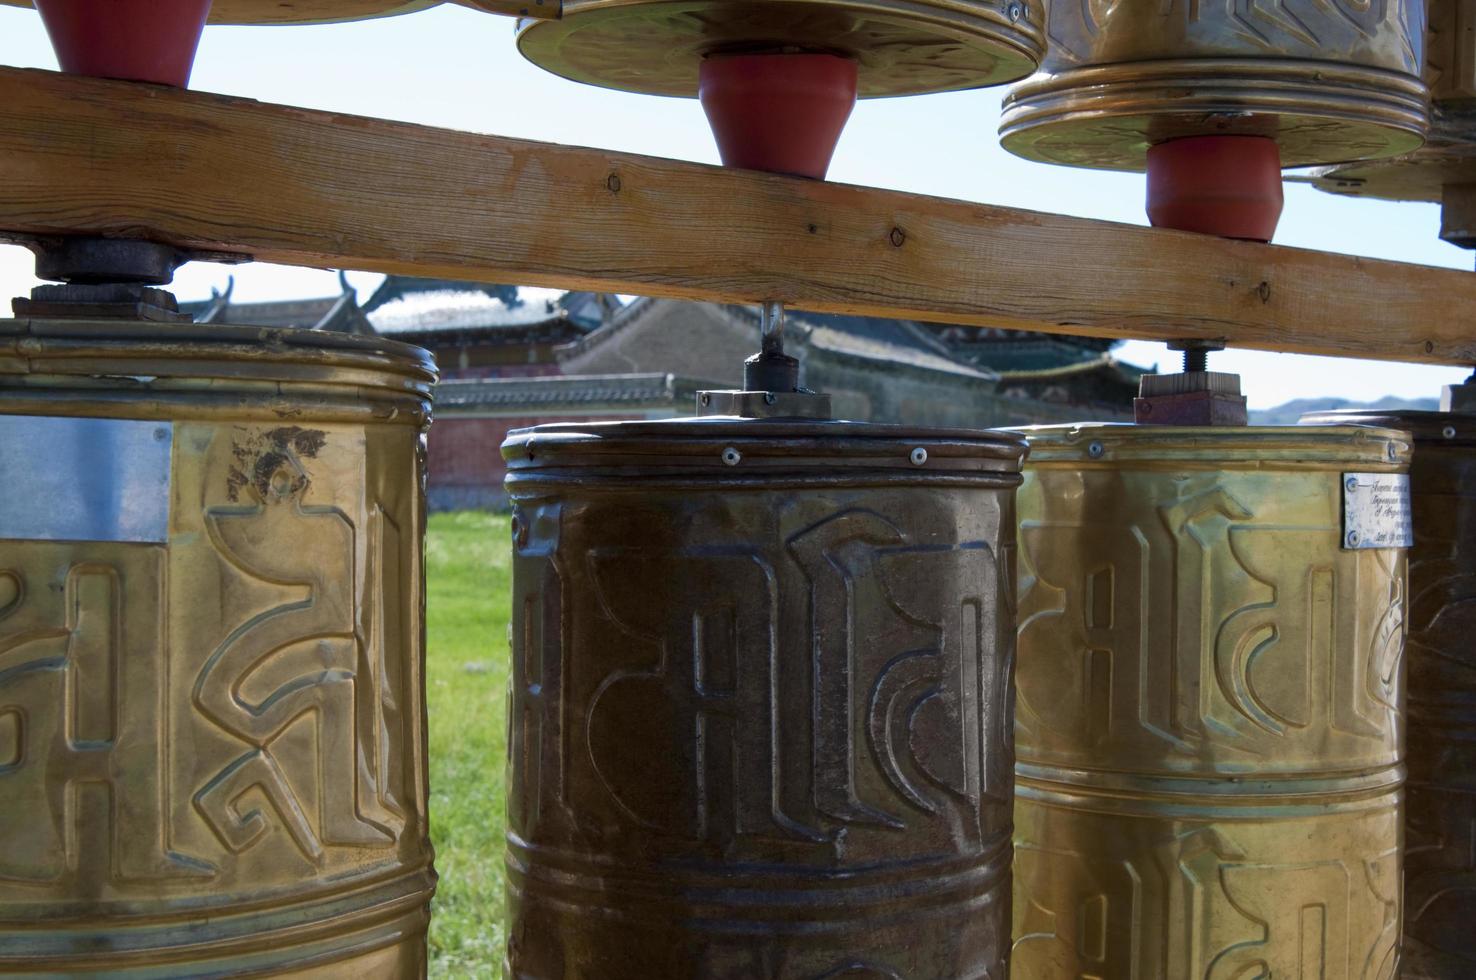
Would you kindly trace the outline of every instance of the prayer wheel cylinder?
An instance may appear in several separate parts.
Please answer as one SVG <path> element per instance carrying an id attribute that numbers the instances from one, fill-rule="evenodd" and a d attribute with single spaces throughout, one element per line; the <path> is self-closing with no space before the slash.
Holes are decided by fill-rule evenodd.
<path id="1" fill-rule="evenodd" d="M 1022 157 L 1048 163 L 1122 170 L 1144 170 L 1148 147 L 1180 138 L 1218 135 L 1272 137 L 1279 145 L 1281 165 L 1289 167 L 1391 156 L 1418 148 L 1429 119 L 1424 81 L 1425 8 L 1421 0 L 1389 0 L 1382 2 L 1289 0 L 1285 3 L 1212 5 L 1148 0 L 1093 2 L 1052 2 L 1048 11 L 1049 48 L 1037 74 L 1015 86 L 1007 97 L 1000 130 L 1003 146 Z"/>
<path id="2" fill-rule="evenodd" d="M 646 94 L 696 97 L 704 61 L 712 57 L 789 52 L 825 53 L 856 61 L 858 94 L 863 98 L 964 90 L 1021 79 L 1035 69 L 1045 47 L 1046 11 L 1038 0 L 666 0 L 563 0 L 558 17 L 526 16 L 519 23 L 518 48 L 528 60 L 553 73 L 581 83 Z"/>
<path id="3" fill-rule="evenodd" d="M 1404 550 L 1343 548 L 1343 486 L 1350 477 L 1367 483 L 1407 472 L 1410 453 L 1404 432 L 1359 427 L 1193 428 L 1086 425 L 1026 430 L 1032 455 L 1019 496 L 1020 577 L 1013 980 L 1089 977 L 1170 980 L 1256 977 L 1392 978 L 1397 975 L 1401 903 Z"/>
<path id="4" fill-rule="evenodd" d="M 1395 159 L 1346 162 L 1318 170 L 1311 180 L 1321 190 L 1341 195 L 1396 201 L 1418 201 L 1442 205 L 1441 238 L 1461 248 L 1476 248 L 1476 0 L 1430 0 L 1428 12 L 1430 22 L 1427 44 L 1426 78 L 1433 101 L 1431 125 L 1425 146 Z"/>
<path id="5" fill-rule="evenodd" d="M 1013 500 L 1024 443 L 1014 436 L 826 421 L 718 419 L 549 425 L 513 433 L 505 444 L 514 541 L 508 845 L 508 977 L 723 978 L 907 977 L 911 980 L 1004 977 L 1008 952 L 1014 619 Z"/>
<path id="6" fill-rule="evenodd" d="M 1415 452 L 1410 474 L 1414 535 L 1409 568 L 1407 848 L 1405 862 L 1404 979 L 1409 980 L 1464 980 L 1476 975 L 1476 950 L 1471 929 L 1476 921 L 1476 725 L 1476 655 L 1473 651 L 1471 611 L 1476 594 L 1476 447 L 1476 416 L 1460 413 L 1405 411 L 1384 413 L 1332 412 L 1305 416 L 1303 422 L 1359 423 L 1403 429 L 1413 433 Z"/>
<path id="7" fill-rule="evenodd" d="M 429 902 L 435 882 L 427 833 L 423 664 L 423 440 L 434 370 L 428 354 L 405 345 L 318 332 L 110 320 L 0 320 L 0 552 L 0 975 L 144 977 L 258 976 L 400 978 L 424 975 Z"/>

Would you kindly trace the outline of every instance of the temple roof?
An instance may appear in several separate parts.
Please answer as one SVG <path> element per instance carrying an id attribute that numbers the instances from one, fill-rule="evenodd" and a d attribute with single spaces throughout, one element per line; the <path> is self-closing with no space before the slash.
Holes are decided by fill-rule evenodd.
<path id="1" fill-rule="evenodd" d="M 628 302 L 610 294 L 388 275 L 363 304 L 340 272 L 340 293 L 334 296 L 287 301 L 240 303 L 232 301 L 234 280 L 207 300 L 179 304 L 199 322 L 306 328 L 388 336 L 438 349 L 482 346 L 559 345 L 560 358 L 599 345 L 654 312 L 684 301 L 638 298 Z M 1081 372 L 1107 371 L 1112 380 L 1134 385 L 1144 370 L 1116 361 L 1108 352 L 1115 342 L 1110 340 L 791 310 L 787 326 L 798 350 L 802 345 L 877 370 L 908 369 L 982 381 L 1040 382 Z M 757 308 L 741 305 L 713 307 L 734 320 L 757 325 Z"/>
<path id="2" fill-rule="evenodd" d="M 988 368 L 964 363 L 939 342 L 913 322 L 856 316 L 796 312 L 790 315 L 797 324 L 808 331 L 808 343 L 812 346 L 837 354 L 871 362 L 878 368 L 901 366 L 991 381 L 996 379 L 996 374 Z"/>
<path id="3" fill-rule="evenodd" d="M 440 279 L 426 279 L 389 275 L 363 305 L 363 309 L 380 334 L 449 332 L 517 330 L 564 321 L 581 332 L 596 329 L 607 320 L 610 312 L 619 308 L 619 301 L 606 294 L 481 283 L 465 283 Z"/>
<path id="4" fill-rule="evenodd" d="M 1125 384 L 1136 385 L 1143 375 L 1157 372 L 1122 362 L 1108 352 L 1074 362 L 1054 365 L 1047 363 L 1036 366 L 1017 367 L 999 371 L 999 378 L 1005 383 L 1035 381 L 1044 381 L 1066 378 L 1101 371 Z"/>
<path id="5" fill-rule="evenodd" d="M 356 302 L 356 294 L 340 272 L 340 293 L 332 296 L 306 299 L 242 303 L 233 301 L 234 277 L 229 277 L 225 291 L 213 290 L 209 300 L 179 302 L 180 311 L 191 315 L 197 323 L 246 325 L 269 327 L 327 330 L 358 334 L 370 334 L 374 332 Z"/>
<path id="6" fill-rule="evenodd" d="M 474 290 L 443 290 L 416 293 L 392 300 L 368 312 L 368 318 L 379 333 L 391 336 L 399 333 L 440 331 L 491 330 L 526 327 L 561 322 L 568 319 L 567 311 L 551 299 L 519 300 L 511 307 L 505 299 Z"/>
<path id="7" fill-rule="evenodd" d="M 665 374 L 641 374 L 542 376 L 523 378 L 495 378 L 441 381 L 436 390 L 436 412 L 443 417 L 469 416 L 588 415 L 643 412 L 656 410 L 692 412 L 698 390 L 721 388 L 721 384 Z"/>

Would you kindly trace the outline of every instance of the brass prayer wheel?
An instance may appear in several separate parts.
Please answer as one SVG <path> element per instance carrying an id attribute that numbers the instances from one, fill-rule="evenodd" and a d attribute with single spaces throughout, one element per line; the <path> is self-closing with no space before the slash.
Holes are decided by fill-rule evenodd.
<path id="1" fill-rule="evenodd" d="M 1311 178 L 1318 189 L 1337 194 L 1386 200 L 1437 203 L 1442 204 L 1442 238 L 1461 247 L 1476 247 L 1476 39 L 1476 0 L 1431 0 L 1426 75 L 1433 101 L 1431 125 L 1426 145 L 1396 159 L 1356 162 L 1325 168 Z"/>
<path id="2" fill-rule="evenodd" d="M 1049 47 L 1039 73 L 1014 87 L 1006 100 L 1000 128 L 1003 145 L 1013 153 L 1039 162 L 1122 170 L 1143 170 L 1148 147 L 1184 137 L 1218 135 L 1273 137 L 1279 145 L 1282 166 L 1301 166 L 1391 156 L 1418 148 L 1427 124 L 1427 91 L 1423 81 L 1425 14 L 1422 0 L 1388 0 L 1384 2 L 1288 0 L 1278 4 L 1200 4 L 1151 0 L 1049 4 Z"/>
<path id="3" fill-rule="evenodd" d="M 514 432 L 505 444 L 514 541 L 508 845 L 508 977 L 723 978 L 907 977 L 911 980 L 1004 978 L 1009 939 L 1012 730 L 1014 489 L 1025 444 L 1011 435 L 837 422 L 719 417 L 656 422 L 557 424 Z"/>
<path id="4" fill-rule="evenodd" d="M 1394 978 L 1400 938 L 1405 552 L 1399 548 L 1348 548 L 1343 513 L 1345 491 L 1397 482 L 1411 459 L 1406 433 L 1357 427 L 1208 428 L 1085 425 L 1028 429 L 1031 457 L 1018 498 L 1020 563 L 1014 943 L 1010 977 L 1019 980 L 1089 977 L 1170 980 L 1257 977 Z"/>
<path id="5" fill-rule="evenodd" d="M 1476 920 L 1476 721 L 1476 656 L 1472 653 L 1470 608 L 1476 595 L 1476 559 L 1469 546 L 1476 536 L 1476 416 L 1464 413 L 1401 411 L 1384 413 L 1331 412 L 1305 416 L 1303 422 L 1393 426 L 1413 433 L 1415 448 L 1410 481 L 1415 544 L 1410 553 L 1408 639 L 1408 757 L 1403 978 L 1407 980 L 1463 980 L 1476 975 L 1476 950 L 1471 929 Z"/>
<path id="6" fill-rule="evenodd" d="M 836 55 L 856 61 L 860 97 L 917 94 L 973 88 L 1015 80 L 1033 71 L 1045 47 L 1045 13 L 1041 0 L 563 0 L 558 18 L 528 17 L 519 24 L 518 47 L 526 58 L 545 69 L 578 82 L 639 93 L 696 97 L 701 64 L 708 56 L 774 52 L 812 52 Z"/>
<path id="7" fill-rule="evenodd" d="M 0 973 L 33 976 L 347 976 L 392 980 L 425 974 L 428 905 L 435 883 L 428 837 L 423 672 L 423 438 L 435 368 L 426 353 L 401 344 L 318 332 L 110 320 L 0 320 L 0 547 Z"/>

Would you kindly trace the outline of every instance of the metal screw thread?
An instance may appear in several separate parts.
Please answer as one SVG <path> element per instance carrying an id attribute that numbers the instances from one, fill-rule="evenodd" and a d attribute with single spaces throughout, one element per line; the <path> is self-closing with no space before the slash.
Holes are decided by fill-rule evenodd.
<path id="1" fill-rule="evenodd" d="M 1183 369 L 1184 373 L 1207 371 L 1207 361 L 1208 351 L 1202 348 L 1190 347 L 1183 350 Z"/>
<path id="2" fill-rule="evenodd" d="M 761 351 L 766 354 L 782 354 L 784 347 L 784 308 L 782 303 L 770 301 L 762 303 L 760 315 L 761 339 Z"/>

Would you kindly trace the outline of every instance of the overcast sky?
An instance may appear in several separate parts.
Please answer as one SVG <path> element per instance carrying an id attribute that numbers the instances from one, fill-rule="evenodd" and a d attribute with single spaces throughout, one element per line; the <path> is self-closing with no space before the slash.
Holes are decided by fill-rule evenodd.
<path id="1" fill-rule="evenodd" d="M 191 87 L 268 101 L 567 144 L 589 145 L 711 163 L 718 158 L 697 102 L 617 94 L 570 83 L 527 65 L 515 51 L 511 21 L 455 6 L 385 20 L 305 28 L 207 28 Z M 829 175 L 838 181 L 1133 223 L 1144 223 L 1142 177 L 1027 164 L 1000 150 L 995 136 L 1002 88 L 956 94 L 863 102 L 855 111 Z M 1289 184 L 1277 243 L 1458 268 L 1472 268 L 1471 254 L 1439 242 L 1437 207 L 1347 200 Z M 1440 385 L 1465 378 L 1463 370 L 1234 350 L 1211 359 L 1214 369 L 1240 372 L 1252 407 L 1270 407 L 1295 397 L 1335 395 L 1361 400 L 1387 395 L 1438 395 Z M 246 300 L 328 295 L 337 289 L 335 274 L 259 264 L 232 268 L 195 263 L 180 270 L 174 287 L 181 299 L 202 298 L 236 275 L 235 298 Z M 38 17 L 30 10 L 0 6 L 0 65 L 52 68 L 56 65 Z M 0 307 L 32 286 L 30 254 L 13 247 L 0 247 Z M 1119 356 L 1143 365 L 1178 363 L 1161 345 L 1134 342 L 1119 347 Z M 365 295 L 381 277 L 354 272 L 349 280 Z"/>

